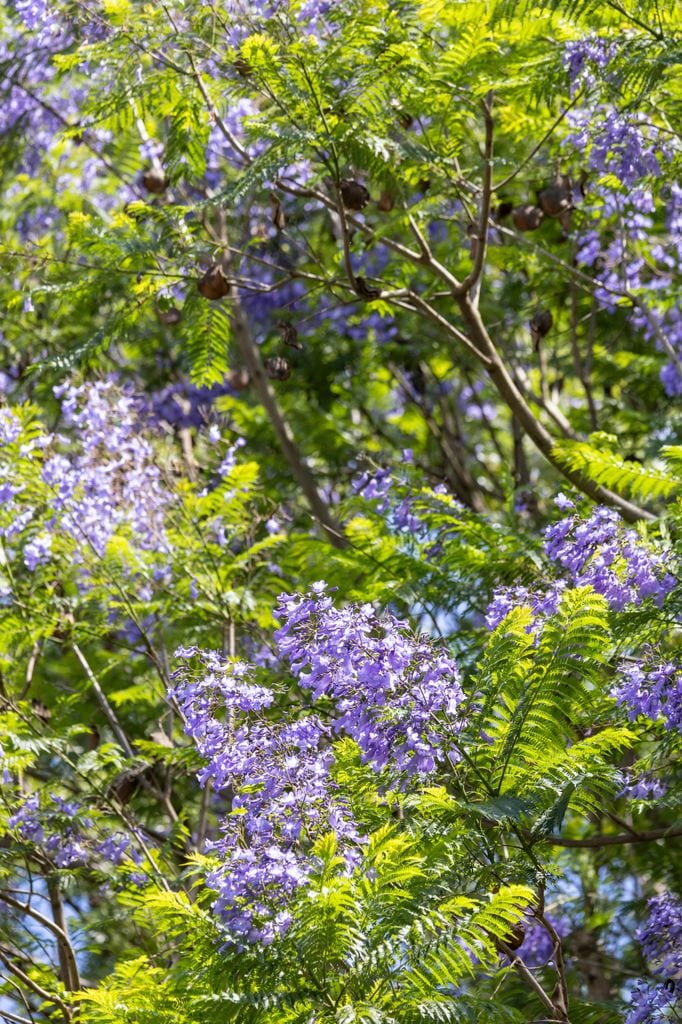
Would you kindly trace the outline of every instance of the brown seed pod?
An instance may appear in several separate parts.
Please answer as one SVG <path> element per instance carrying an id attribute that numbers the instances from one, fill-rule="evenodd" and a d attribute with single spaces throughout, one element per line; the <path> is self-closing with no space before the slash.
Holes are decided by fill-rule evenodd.
<path id="1" fill-rule="evenodd" d="M 537 229 L 543 221 L 544 217 L 543 211 L 539 208 L 530 204 L 514 207 L 511 212 L 514 225 L 519 231 L 531 231 Z"/>
<path id="2" fill-rule="evenodd" d="M 31 703 L 34 715 L 42 722 L 46 724 L 52 719 L 52 711 L 40 700 L 36 698 L 32 698 Z"/>
<path id="3" fill-rule="evenodd" d="M 566 211 L 570 210 L 573 204 L 573 198 L 570 178 L 566 176 L 559 176 L 557 180 L 537 193 L 538 204 L 546 216 L 553 217 L 559 217 Z"/>
<path id="4" fill-rule="evenodd" d="M 553 317 L 551 311 L 542 309 L 536 311 L 530 321 L 529 325 L 535 351 L 537 351 L 542 338 L 544 338 L 551 329 L 553 325 Z"/>
<path id="5" fill-rule="evenodd" d="M 518 949 L 522 945 L 525 938 L 525 930 L 521 922 L 517 922 L 512 928 L 510 933 L 504 940 L 505 944 L 509 949 L 514 950 Z"/>
<path id="6" fill-rule="evenodd" d="M 164 309 L 157 307 L 157 316 L 160 323 L 165 326 L 174 326 L 181 320 L 182 314 L 180 310 L 172 306 Z"/>
<path id="7" fill-rule="evenodd" d="M 367 301 L 371 301 L 380 297 L 381 291 L 369 285 L 365 278 L 361 276 L 356 276 L 354 280 L 355 288 L 358 295 Z"/>
<path id="8" fill-rule="evenodd" d="M 235 71 L 242 77 L 247 78 L 253 73 L 253 68 L 245 58 L 240 55 L 235 58 L 232 65 Z"/>
<path id="9" fill-rule="evenodd" d="M 246 389 L 250 383 L 250 377 L 247 371 L 243 369 L 238 370 L 232 370 L 227 373 L 226 378 L 226 383 L 235 390 L 242 391 Z"/>
<path id="10" fill-rule="evenodd" d="M 277 322 L 277 327 L 281 334 L 284 344 L 294 349 L 299 351 L 303 350 L 304 346 L 298 339 L 298 331 L 294 325 L 283 320 Z"/>
<path id="11" fill-rule="evenodd" d="M 508 201 L 504 201 L 499 203 L 495 211 L 495 218 L 497 221 L 501 221 L 512 213 L 513 207 L 513 203 Z"/>
<path id="12" fill-rule="evenodd" d="M 274 380 L 285 381 L 291 376 L 291 367 L 288 361 L 284 357 L 278 356 L 269 358 L 265 362 L 265 366 L 269 377 Z"/>
<path id="13" fill-rule="evenodd" d="M 111 788 L 114 796 L 124 805 L 130 801 L 140 786 L 141 776 L 144 772 L 133 770 L 125 770 L 114 781 Z"/>
<path id="14" fill-rule="evenodd" d="M 344 206 L 349 210 L 360 211 L 366 206 L 370 199 L 370 193 L 362 184 L 353 180 L 345 179 L 340 182 L 339 189 Z"/>
<path id="15" fill-rule="evenodd" d="M 163 193 L 167 186 L 167 182 L 163 170 L 159 165 L 154 165 L 143 174 L 142 182 L 145 188 L 148 192 L 155 194 L 159 194 Z"/>
<path id="16" fill-rule="evenodd" d="M 224 269 L 220 263 L 214 263 L 197 283 L 198 290 L 202 296 L 210 300 L 218 300 L 228 294 L 229 288 L 228 282 L 225 276 Z"/>
<path id="17" fill-rule="evenodd" d="M 286 225 L 286 217 L 281 203 L 278 197 L 275 193 L 270 193 L 271 216 L 272 224 L 280 231 L 284 229 Z"/>
<path id="18" fill-rule="evenodd" d="M 389 212 L 394 208 L 395 202 L 394 197 L 391 192 L 387 190 L 383 190 L 377 202 L 377 208 L 382 212 Z"/>

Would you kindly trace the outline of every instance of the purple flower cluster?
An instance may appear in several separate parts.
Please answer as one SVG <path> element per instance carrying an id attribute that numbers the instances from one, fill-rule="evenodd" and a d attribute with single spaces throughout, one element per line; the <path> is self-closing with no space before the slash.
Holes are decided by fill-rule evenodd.
<path id="1" fill-rule="evenodd" d="M 654 973 L 668 979 L 676 979 L 682 976 L 682 900 L 670 893 L 664 893 L 648 900 L 649 919 L 645 925 L 637 931 L 637 939 L 641 946 L 642 950 Z"/>
<path id="2" fill-rule="evenodd" d="M 646 772 L 636 775 L 626 770 L 623 774 L 624 780 L 624 787 L 619 795 L 628 799 L 636 800 L 653 801 L 658 799 L 666 793 L 668 786 L 660 779 L 655 777 L 652 773 Z"/>
<path id="3" fill-rule="evenodd" d="M 529 606 L 539 622 L 542 618 L 555 614 L 558 609 L 562 595 L 567 585 L 564 581 L 560 581 L 547 588 L 533 591 L 526 587 L 520 586 L 497 588 L 494 592 L 493 598 L 487 609 L 485 620 L 488 628 L 493 631 L 515 607 Z"/>
<path id="4" fill-rule="evenodd" d="M 640 983 L 635 986 L 630 994 L 630 1000 L 629 1011 L 625 1019 L 625 1024 L 655 1024 L 671 1019 L 664 1011 L 680 997 L 676 986 L 671 987 L 661 984 L 655 986 L 648 984 Z"/>
<path id="5" fill-rule="evenodd" d="M 83 865 L 92 861 L 103 860 L 112 865 L 118 867 L 124 864 L 133 869 L 141 867 L 143 857 L 130 836 L 115 832 L 106 834 L 104 839 L 97 839 L 93 821 L 76 801 L 70 801 L 51 793 L 42 804 L 38 793 L 33 793 L 24 799 L 18 808 L 8 819 L 8 828 L 16 830 L 21 839 L 36 845 L 53 860 L 58 868 L 71 868 Z M 147 879 L 145 872 L 132 870 L 128 879 L 135 885 L 143 884 Z"/>
<path id="6" fill-rule="evenodd" d="M 391 491 L 393 480 L 390 470 L 386 467 L 377 469 L 373 474 L 367 471 L 352 482 L 353 492 L 365 500 L 378 500 L 377 510 L 382 514 L 389 506 L 388 497 Z"/>
<path id="7" fill-rule="evenodd" d="M 631 994 L 631 1006 L 625 1024 L 649 1024 L 666 1019 L 665 1009 L 679 1000 L 682 995 L 680 984 L 682 977 L 682 900 L 670 893 L 664 893 L 649 899 L 648 908 L 649 917 L 646 924 L 637 931 L 636 936 L 652 973 L 660 978 L 663 983 L 657 986 L 641 983 L 636 986 Z"/>
<path id="8" fill-rule="evenodd" d="M 682 731 L 682 668 L 674 662 L 657 662 L 652 652 L 648 652 L 644 661 L 627 662 L 621 663 L 618 680 L 611 693 L 620 706 L 627 707 L 631 722 L 641 715 L 653 720 L 663 718 L 667 729 Z"/>
<path id="9" fill-rule="evenodd" d="M 617 48 L 614 42 L 598 36 L 591 36 L 586 38 L 568 42 L 565 47 L 563 61 L 564 65 L 569 77 L 572 95 L 581 87 L 592 88 L 599 80 L 599 73 L 605 70 L 615 55 Z"/>
<path id="10" fill-rule="evenodd" d="M 224 660 L 218 653 L 183 649 L 176 653 L 189 660 L 198 655 L 201 671 L 198 676 L 187 668 L 177 673 L 178 682 L 173 692 L 185 718 L 185 728 L 208 763 L 198 776 L 203 785 L 211 781 L 217 790 L 232 793 L 230 811 L 221 824 L 221 837 L 209 846 L 221 858 L 221 865 L 209 874 L 206 882 L 219 893 L 214 907 L 236 944 L 251 942 L 269 943 L 286 930 L 291 920 L 288 905 L 298 888 L 306 882 L 315 864 L 309 852 L 317 839 L 334 830 L 349 867 L 355 862 L 360 839 L 350 813 L 333 782 L 334 753 L 330 745 L 330 731 L 316 715 L 308 714 L 284 723 L 268 721 L 264 713 L 274 700 L 274 693 L 252 681 L 253 669 L 241 662 Z"/>
<path id="11" fill-rule="evenodd" d="M 314 699 L 332 698 L 336 712 L 333 724 L 335 731 L 349 735 L 358 743 L 364 759 L 377 769 L 387 767 L 409 773 L 430 773 L 439 760 L 456 758 L 453 742 L 459 728 L 458 707 L 463 697 L 456 662 L 443 650 L 439 650 L 429 638 L 413 636 L 402 623 L 389 613 L 379 617 L 369 604 L 335 608 L 324 583 L 317 583 L 307 595 L 282 596 L 276 613 L 284 624 L 275 635 L 279 652 L 288 662 L 301 685 L 312 692 Z"/>
<path id="12" fill-rule="evenodd" d="M 605 507 L 597 507 L 587 519 L 582 519 L 576 514 L 570 515 L 549 527 L 545 534 L 545 550 L 548 556 L 568 571 L 574 586 L 592 586 L 596 592 L 603 595 L 616 611 L 650 598 L 659 606 L 675 584 L 675 579 L 667 570 L 663 556 L 642 540 L 635 530 L 624 527 L 616 511 Z"/>
<path id="13" fill-rule="evenodd" d="M 640 124 L 634 116 L 619 112 L 611 107 L 598 107 L 571 112 L 568 116 L 573 130 L 566 140 L 567 144 L 586 154 L 588 168 L 599 175 L 612 174 L 626 187 L 633 187 L 644 177 L 660 175 L 660 141 L 655 127 Z"/>
<path id="14" fill-rule="evenodd" d="M 88 827 L 91 823 L 90 818 L 78 819 L 80 808 L 75 802 L 68 802 L 57 796 L 51 794 L 49 806 L 41 809 L 38 794 L 32 794 L 25 799 L 19 808 L 8 820 L 9 827 L 16 830 L 22 839 L 40 845 L 59 868 L 71 867 L 84 862 L 86 853 L 80 826 Z"/>
<path id="15" fill-rule="evenodd" d="M 359 746 L 364 760 L 378 770 L 388 767 L 408 775 L 431 772 L 439 760 L 458 757 L 452 746 L 459 727 L 458 710 L 462 697 L 457 666 L 427 638 L 413 636 L 393 615 L 380 616 L 368 605 L 336 609 L 321 582 L 306 595 L 282 596 L 277 612 L 284 625 L 275 634 L 278 657 L 289 663 L 298 682 L 321 705 L 332 704 L 325 721 L 317 714 L 303 712 L 282 722 L 268 718 L 276 694 L 257 682 L 257 669 L 243 662 L 193 648 L 181 648 L 175 653 L 188 664 L 178 671 L 172 695 L 184 717 L 186 730 L 207 762 L 198 778 L 231 798 L 231 808 L 221 825 L 221 837 L 210 845 L 221 861 L 207 881 L 219 893 L 215 906 L 234 941 L 270 943 L 289 926 L 289 902 L 315 867 L 311 849 L 324 834 L 334 832 L 349 870 L 357 862 L 361 841 L 352 814 L 334 782 L 334 736 L 350 736 Z"/>
<path id="16" fill-rule="evenodd" d="M 74 559 L 81 562 L 88 552 L 102 556 L 116 531 L 131 532 L 141 550 L 167 551 L 163 516 L 170 500 L 150 443 L 142 437 L 134 399 L 117 393 L 112 384 L 107 382 L 81 388 L 61 389 L 63 420 L 77 438 L 73 444 L 61 435 L 37 435 L 32 431 L 18 453 L 9 449 L 4 461 L 0 447 L 0 464 L 6 480 L 0 489 L 0 534 L 10 541 L 19 535 L 23 538 L 22 561 L 30 572 L 51 559 L 54 538 L 71 538 L 75 543 Z M 0 431 L 8 443 L 18 441 L 20 425 L 15 415 L 5 410 L 0 418 Z M 30 479 L 36 457 L 43 460 L 39 470 L 44 492 L 38 500 L 35 481 Z"/>

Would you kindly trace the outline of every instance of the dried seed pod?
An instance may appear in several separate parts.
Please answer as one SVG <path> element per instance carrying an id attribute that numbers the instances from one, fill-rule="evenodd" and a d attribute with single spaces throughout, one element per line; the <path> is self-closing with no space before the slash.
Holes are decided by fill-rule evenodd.
<path id="1" fill-rule="evenodd" d="M 32 710 L 35 715 L 43 724 L 47 724 L 52 719 L 52 712 L 42 701 L 36 698 L 32 698 L 31 702 Z"/>
<path id="2" fill-rule="evenodd" d="M 519 231 L 531 231 L 537 229 L 543 221 L 544 217 L 543 211 L 539 208 L 531 204 L 525 204 L 525 205 L 514 207 L 511 212 L 514 225 Z"/>
<path id="3" fill-rule="evenodd" d="M 139 788 L 143 771 L 135 770 L 126 770 L 119 775 L 114 781 L 111 788 L 114 796 L 124 805 L 130 801 Z"/>
<path id="4" fill-rule="evenodd" d="M 235 59 L 232 64 L 233 67 L 240 76 L 246 78 L 250 76 L 253 72 L 253 68 L 243 56 L 239 55 Z"/>
<path id="5" fill-rule="evenodd" d="M 358 295 L 367 301 L 371 301 L 380 297 L 381 291 L 369 285 L 365 278 L 361 276 L 356 276 L 354 280 L 355 288 Z"/>
<path id="6" fill-rule="evenodd" d="M 523 944 L 525 937 L 525 930 L 521 922 L 517 922 L 512 928 L 510 934 L 505 939 L 505 944 L 509 949 L 514 950 L 518 949 Z"/>
<path id="7" fill-rule="evenodd" d="M 167 308 L 161 308 L 157 307 L 157 316 L 160 323 L 165 326 L 172 326 L 177 324 L 181 320 L 182 314 L 180 310 L 172 306 Z"/>
<path id="8" fill-rule="evenodd" d="M 278 356 L 269 358 L 265 362 L 265 366 L 269 377 L 274 380 L 285 381 L 291 376 L 291 367 L 288 361 L 284 357 Z"/>
<path id="9" fill-rule="evenodd" d="M 538 350 L 540 342 L 547 334 L 551 329 L 553 325 L 553 317 L 551 311 L 542 309 L 536 311 L 531 319 L 529 324 L 534 350 Z"/>
<path id="10" fill-rule="evenodd" d="M 395 202 L 394 197 L 391 192 L 387 190 L 383 190 L 377 202 L 377 208 L 382 212 L 389 212 L 394 208 Z"/>
<path id="11" fill-rule="evenodd" d="M 573 206 L 573 198 L 570 178 L 566 176 L 560 176 L 551 184 L 537 193 L 538 204 L 546 216 L 553 217 L 559 217 Z"/>
<path id="12" fill-rule="evenodd" d="M 408 130 L 414 125 L 414 120 L 413 116 L 406 111 L 400 111 L 398 116 L 398 120 L 401 126 L 404 130 Z"/>
<path id="13" fill-rule="evenodd" d="M 226 378 L 226 383 L 232 388 L 237 391 L 245 390 L 250 385 L 250 377 L 247 371 L 243 369 L 238 370 L 232 370 L 227 373 Z"/>
<path id="14" fill-rule="evenodd" d="M 277 327 L 281 334 L 284 344 L 294 349 L 299 351 L 303 350 L 304 346 L 298 339 L 298 331 L 294 325 L 283 320 L 277 322 Z"/>
<path id="15" fill-rule="evenodd" d="M 281 202 L 275 193 L 270 193 L 271 217 L 272 224 L 280 231 L 284 229 L 286 225 L 286 217 Z"/>
<path id="16" fill-rule="evenodd" d="M 596 274 L 602 273 L 606 267 L 606 258 L 602 255 L 598 255 L 593 262 L 592 268 Z"/>
<path id="17" fill-rule="evenodd" d="M 160 194 L 167 188 L 167 182 L 163 170 L 159 165 L 154 165 L 143 174 L 142 182 L 145 188 L 148 192 L 155 194 Z"/>
<path id="18" fill-rule="evenodd" d="M 499 203 L 495 211 L 495 218 L 497 221 L 501 221 L 512 213 L 513 208 L 513 203 L 508 201 L 504 201 Z"/>
<path id="19" fill-rule="evenodd" d="M 228 294 L 229 288 L 228 282 L 225 276 L 224 269 L 220 263 L 214 263 L 206 272 L 203 277 L 199 280 L 197 286 L 199 291 L 202 296 L 210 300 L 218 300 Z"/>
<path id="20" fill-rule="evenodd" d="M 345 179 L 340 182 L 339 189 L 344 206 L 348 209 L 354 211 L 362 211 L 370 199 L 370 193 L 362 184 L 353 180 Z"/>

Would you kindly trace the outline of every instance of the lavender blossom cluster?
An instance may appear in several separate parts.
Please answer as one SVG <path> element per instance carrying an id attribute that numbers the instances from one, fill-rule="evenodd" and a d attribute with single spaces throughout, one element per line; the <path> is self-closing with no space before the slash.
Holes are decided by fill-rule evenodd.
<path id="1" fill-rule="evenodd" d="M 357 742 L 364 760 L 376 770 L 387 768 L 406 777 L 428 775 L 442 758 L 457 758 L 454 747 L 462 692 L 456 663 L 428 639 L 411 635 L 403 624 L 390 615 L 380 616 L 368 605 L 336 608 L 322 582 L 305 595 L 281 596 L 277 613 L 283 624 L 275 634 L 277 654 L 290 667 L 300 686 L 327 709 L 325 717 L 305 711 L 281 723 L 267 717 L 276 699 L 275 693 L 257 682 L 257 669 L 243 662 L 185 647 L 176 652 L 187 663 L 177 674 L 172 695 L 184 715 L 185 727 L 206 762 L 198 778 L 230 798 L 230 809 L 211 848 L 221 862 L 207 879 L 218 894 L 215 906 L 234 942 L 271 943 L 290 923 L 289 905 L 297 890 L 306 883 L 316 863 L 311 851 L 316 841 L 332 831 L 349 870 L 357 863 L 363 842 L 351 810 L 335 782 L 334 738 L 348 736 Z"/>
<path id="2" fill-rule="evenodd" d="M 626 708 L 631 721 L 642 715 L 654 721 L 662 717 L 668 730 L 682 731 L 682 669 L 677 663 L 670 661 L 658 661 L 650 650 L 642 661 L 623 662 L 620 667 L 618 679 L 611 692 L 618 704 Z"/>
<path id="3" fill-rule="evenodd" d="M 569 579 L 561 579 L 546 586 L 533 589 L 521 586 L 497 588 L 487 610 L 486 623 L 489 629 L 495 629 L 513 608 L 528 604 L 539 622 L 557 611 L 562 594 L 569 584 L 576 587 L 589 586 L 608 600 L 610 607 L 617 611 L 651 599 L 658 607 L 676 584 L 675 578 L 668 570 L 663 554 L 644 542 L 635 530 L 625 527 L 616 511 L 602 506 L 598 507 L 586 518 L 581 517 L 570 500 L 559 494 L 556 505 L 570 514 L 548 527 L 545 533 L 545 551 L 549 558 L 567 572 Z"/>
<path id="4" fill-rule="evenodd" d="M 371 605 L 351 605 L 344 608 L 335 607 L 324 583 L 317 583 L 307 595 L 282 596 L 276 613 L 284 622 L 275 635 L 279 654 L 288 661 L 298 682 L 313 694 L 313 699 L 332 698 L 335 708 L 334 729 L 355 739 L 365 760 L 378 770 L 387 767 L 410 774 L 429 774 L 440 761 L 458 759 L 454 742 L 459 726 L 458 709 L 463 697 L 457 665 L 445 650 L 439 650 L 428 637 L 413 637 L 404 624 L 388 613 L 378 617 Z"/>
<path id="5" fill-rule="evenodd" d="M 134 399 L 116 391 L 111 382 L 102 382 L 86 387 L 69 387 L 58 389 L 63 420 L 76 436 L 75 444 L 61 434 L 37 434 L 33 427 L 23 440 L 21 422 L 10 410 L 0 410 L 0 462 L 4 481 L 0 489 L 0 534 L 8 543 L 9 552 L 18 551 L 29 573 L 51 560 L 55 537 L 74 541 L 73 558 L 81 563 L 89 553 L 102 557 L 113 535 L 120 530 L 132 533 L 140 550 L 160 552 L 168 550 L 163 517 L 171 497 L 155 462 L 152 446 L 141 434 Z M 31 477 L 37 464 L 42 489 L 37 491 L 37 481 Z"/>
<path id="6" fill-rule="evenodd" d="M 211 782 L 218 791 L 232 796 L 230 810 L 221 823 L 221 836 L 207 846 L 220 860 L 220 865 L 207 876 L 207 883 L 219 894 L 214 906 L 234 943 L 270 943 L 290 926 L 289 904 L 297 889 L 307 881 L 315 864 L 309 852 L 316 840 L 333 830 L 349 866 L 355 863 L 360 840 L 351 812 L 340 795 L 333 778 L 334 755 L 330 743 L 330 729 L 313 713 L 285 723 L 268 721 L 265 713 L 274 701 L 274 693 L 253 681 L 253 668 L 240 661 L 228 661 L 215 652 L 200 652 L 192 648 L 176 652 L 189 663 L 177 673 L 173 696 L 183 712 L 186 731 L 207 763 L 198 776 L 203 786 Z M 188 666 L 197 657 L 201 669 L 198 677 Z"/>
<path id="7" fill-rule="evenodd" d="M 108 832 L 100 839 L 92 819 L 77 801 L 67 800 L 56 794 L 50 794 L 42 805 L 38 793 L 32 793 L 23 799 L 17 809 L 8 819 L 8 827 L 16 832 L 20 839 L 35 845 L 61 869 L 74 868 L 86 865 L 97 866 L 100 862 L 119 867 L 125 864 L 129 870 L 129 881 L 134 885 L 143 885 L 147 880 L 147 874 L 140 869 L 143 862 L 143 856 L 130 835 L 117 832 Z"/>
<path id="8" fill-rule="evenodd" d="M 638 930 L 636 937 L 651 970 L 661 981 L 658 985 L 640 983 L 632 990 L 630 1010 L 626 1019 L 626 1024 L 652 1024 L 667 1018 L 666 1009 L 679 1002 L 682 992 L 680 981 L 682 977 L 682 902 L 678 897 L 666 892 L 651 898 L 648 903 L 649 918 L 646 924 Z"/>
<path id="9" fill-rule="evenodd" d="M 613 609 L 620 610 L 629 605 L 637 605 L 648 598 L 659 606 L 675 584 L 675 577 L 668 571 L 663 555 L 646 544 L 634 529 L 625 528 L 616 510 L 598 506 L 586 520 L 574 512 L 548 528 L 545 534 L 545 550 L 547 555 L 569 573 L 573 586 L 590 586 L 606 598 Z M 564 507 L 571 507 L 572 503 L 565 501 Z"/>

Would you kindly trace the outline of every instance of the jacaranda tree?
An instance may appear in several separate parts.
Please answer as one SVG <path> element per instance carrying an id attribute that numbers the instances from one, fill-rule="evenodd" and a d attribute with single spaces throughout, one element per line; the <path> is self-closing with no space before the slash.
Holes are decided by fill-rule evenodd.
<path id="1" fill-rule="evenodd" d="M 682 320 L 680 278 L 682 263 L 682 17 L 674 0 L 249 0 L 7 0 L 0 7 L 0 301 L 0 1018 L 20 1024 L 475 1024 L 657 1024 L 682 1015 Z"/>

